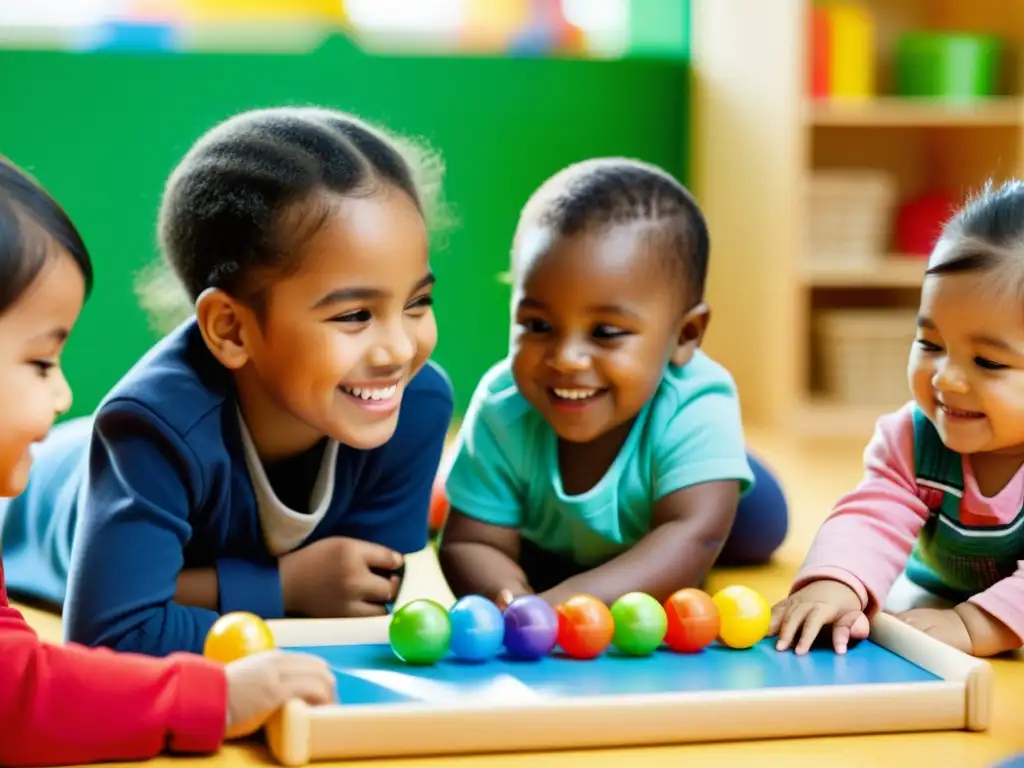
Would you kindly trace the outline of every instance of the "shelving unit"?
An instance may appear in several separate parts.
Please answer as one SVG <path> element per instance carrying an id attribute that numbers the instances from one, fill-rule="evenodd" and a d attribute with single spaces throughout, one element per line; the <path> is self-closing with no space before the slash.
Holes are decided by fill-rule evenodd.
<path id="1" fill-rule="evenodd" d="M 1014 97 L 998 97 L 975 104 L 959 104 L 927 99 L 915 99 L 881 96 L 867 102 L 817 101 L 805 104 L 804 121 L 809 125 L 817 127 L 887 127 L 1018 126 L 1024 117 L 1024 101 Z"/>
<path id="2" fill-rule="evenodd" d="M 731 370 L 738 383 L 747 421 L 812 437 L 867 437 L 879 415 L 909 399 L 909 392 L 878 403 L 844 402 L 822 390 L 821 319 L 828 310 L 913 309 L 917 304 L 925 266 L 922 256 L 899 254 L 892 239 L 877 257 L 858 265 L 824 263 L 810 248 L 809 184 L 815 172 L 833 169 L 881 170 L 891 176 L 897 205 L 933 189 L 942 189 L 957 202 L 987 181 L 1024 176 L 1024 0 L 860 0 L 873 17 L 876 95 L 868 99 L 817 101 L 808 97 L 808 19 L 812 0 L 692 0 L 693 138 L 691 146 L 694 188 L 711 227 L 712 255 L 708 292 L 713 318 L 704 348 Z M 892 96 L 893 49 L 899 33 L 924 30 L 991 33 L 1005 40 L 1001 89 L 994 97 L 963 102 Z M 904 376 L 906 360 L 894 373 L 891 354 L 872 376 Z"/>

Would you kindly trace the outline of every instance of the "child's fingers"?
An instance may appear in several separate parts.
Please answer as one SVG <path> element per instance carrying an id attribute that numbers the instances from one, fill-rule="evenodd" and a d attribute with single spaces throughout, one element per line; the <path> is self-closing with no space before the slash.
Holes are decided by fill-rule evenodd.
<path id="1" fill-rule="evenodd" d="M 858 639 L 864 639 L 868 637 L 870 633 L 870 623 L 866 615 L 862 612 L 857 612 L 857 616 L 851 628 L 851 637 Z"/>
<path id="2" fill-rule="evenodd" d="M 867 617 L 860 610 L 851 610 L 838 617 L 833 627 L 833 645 L 837 653 L 845 653 L 850 644 L 850 637 L 861 641 L 866 637 L 870 628 L 867 623 Z"/>
<path id="3" fill-rule="evenodd" d="M 804 654 L 808 652 L 811 646 L 823 627 L 835 618 L 835 610 L 829 605 L 819 603 L 814 605 L 804 620 L 800 639 L 793 652 L 797 654 Z"/>
<path id="4" fill-rule="evenodd" d="M 319 705 L 331 703 L 334 699 L 334 685 L 333 680 L 327 680 L 320 675 L 314 674 L 302 674 L 290 678 L 286 686 L 287 690 L 285 700 L 293 698 L 299 698 L 311 705 Z"/>
<path id="5" fill-rule="evenodd" d="M 334 677 L 329 664 L 321 657 L 308 653 L 285 650 L 275 651 L 282 655 L 282 661 L 287 664 L 291 674 L 317 675 L 329 681 L 333 681 Z"/>
<path id="6" fill-rule="evenodd" d="M 361 556 L 368 567 L 386 570 L 393 570 L 398 568 L 402 565 L 403 559 L 401 554 L 391 549 L 372 542 L 359 541 Z"/>
<path id="7" fill-rule="evenodd" d="M 778 632 L 784 617 L 792 602 L 787 598 L 774 605 L 771 611 L 771 619 L 768 631 L 766 636 L 775 636 Z"/>
<path id="8" fill-rule="evenodd" d="M 841 624 L 837 622 L 833 627 L 833 645 L 834 649 L 837 654 L 843 654 L 847 651 L 851 633 L 851 629 L 849 625 Z"/>
<path id="9" fill-rule="evenodd" d="M 513 600 L 514 598 L 514 594 L 511 590 L 506 588 L 499 591 L 496 597 L 495 602 L 499 609 L 504 611 Z"/>
<path id="10" fill-rule="evenodd" d="M 368 571 L 358 583 L 358 596 L 367 602 L 385 603 L 393 600 L 395 595 L 396 587 L 393 581 L 396 577 L 383 577 Z M 350 593 L 353 597 L 357 595 Z"/>
<path id="11" fill-rule="evenodd" d="M 309 656 L 302 660 L 296 660 L 296 665 L 288 679 L 288 684 L 291 688 L 292 697 L 302 698 L 309 704 L 325 704 L 333 702 L 336 698 L 336 680 L 328 665 L 315 657 Z"/>
<path id="12" fill-rule="evenodd" d="M 814 607 L 813 603 L 796 602 L 791 604 L 781 620 L 776 646 L 777 650 L 784 651 L 791 647 L 794 638 L 808 615 Z"/>
<path id="13" fill-rule="evenodd" d="M 866 616 L 860 611 L 850 611 L 841 615 L 835 620 L 833 628 L 833 645 L 836 652 L 841 654 L 846 652 L 850 638 L 862 639 L 867 636 L 869 628 Z"/>

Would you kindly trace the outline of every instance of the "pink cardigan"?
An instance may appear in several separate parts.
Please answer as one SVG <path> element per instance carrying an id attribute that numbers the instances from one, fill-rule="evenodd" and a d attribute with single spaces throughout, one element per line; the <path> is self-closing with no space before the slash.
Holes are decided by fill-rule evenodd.
<path id="1" fill-rule="evenodd" d="M 897 577 L 903 572 L 920 530 L 928 518 L 930 506 L 939 503 L 940 493 L 915 482 L 912 403 L 879 419 L 873 437 L 864 453 L 865 474 L 858 486 L 841 498 L 819 530 L 792 589 L 797 590 L 811 581 L 825 577 L 841 581 L 856 591 L 869 615 L 882 608 Z M 980 492 L 968 457 L 963 457 L 964 489 L 960 514 L 963 523 L 974 526 L 1003 525 L 1016 518 L 1024 502 L 1024 466 L 994 497 L 985 497 Z M 970 598 L 972 602 L 1005 624 L 1024 642 L 1024 564 L 1023 560 L 1013 575 Z"/>

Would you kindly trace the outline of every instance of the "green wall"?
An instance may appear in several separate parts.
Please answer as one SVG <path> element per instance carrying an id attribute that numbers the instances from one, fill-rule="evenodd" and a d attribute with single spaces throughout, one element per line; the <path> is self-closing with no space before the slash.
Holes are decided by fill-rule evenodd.
<path id="1" fill-rule="evenodd" d="M 137 271 L 155 258 L 154 220 L 164 179 L 193 140 L 214 123 L 239 110 L 266 105 L 316 103 L 336 106 L 429 141 L 444 154 L 448 168 L 446 197 L 460 221 L 435 257 L 440 342 L 435 357 L 454 379 L 458 410 L 463 410 L 480 375 L 506 351 L 508 334 L 508 288 L 495 277 L 506 267 L 508 248 L 518 211 L 532 190 L 546 177 L 569 162 L 595 155 L 624 154 L 655 162 L 686 178 L 687 70 L 680 62 L 631 60 L 608 62 L 574 60 L 370 57 L 339 36 L 311 54 L 161 54 L 0 51 L 0 151 L 35 174 L 67 208 L 81 228 L 97 262 L 98 283 L 66 355 L 67 373 L 77 395 L 73 414 L 87 413 L 155 338 L 131 288 Z"/>

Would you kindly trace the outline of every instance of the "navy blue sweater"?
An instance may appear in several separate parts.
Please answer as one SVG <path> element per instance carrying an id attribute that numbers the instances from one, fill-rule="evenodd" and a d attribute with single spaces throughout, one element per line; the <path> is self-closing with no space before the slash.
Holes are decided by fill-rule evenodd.
<path id="1" fill-rule="evenodd" d="M 277 558 L 269 551 L 261 525 L 256 492 L 247 466 L 231 376 L 208 351 L 193 321 L 189 321 L 153 348 L 114 388 L 96 412 L 77 493 L 44 494 L 49 497 L 70 499 L 77 517 L 64 609 L 67 640 L 160 656 L 176 651 L 201 652 L 206 634 L 220 613 L 174 603 L 177 577 L 184 568 L 215 567 L 219 584 L 219 612 L 248 610 L 271 620 L 285 615 Z M 450 383 L 440 369 L 428 364 L 414 377 L 405 391 L 396 432 L 387 444 L 369 451 L 337 446 L 333 491 L 324 501 L 323 517 L 299 546 L 335 535 L 377 542 L 405 554 L 422 549 L 427 543 L 429 497 L 454 406 Z M 73 477 L 52 477 L 54 483 L 76 482 Z"/>

